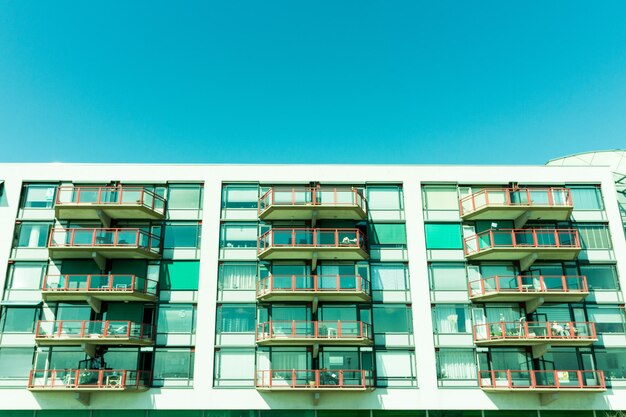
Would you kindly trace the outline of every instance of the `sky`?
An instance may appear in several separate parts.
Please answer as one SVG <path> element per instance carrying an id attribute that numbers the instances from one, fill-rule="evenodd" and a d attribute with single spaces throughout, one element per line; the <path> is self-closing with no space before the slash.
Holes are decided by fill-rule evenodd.
<path id="1" fill-rule="evenodd" d="M 626 148 L 626 1 L 417 1 L 319 0 L 207 1 L 64 1 L 0 0 L 0 162 L 268 163 L 543 164 L 549 159 L 588 150 Z"/>

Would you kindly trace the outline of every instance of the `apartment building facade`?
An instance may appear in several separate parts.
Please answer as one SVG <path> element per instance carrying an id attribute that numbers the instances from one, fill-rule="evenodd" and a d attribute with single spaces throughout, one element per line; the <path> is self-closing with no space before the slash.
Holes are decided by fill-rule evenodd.
<path id="1" fill-rule="evenodd" d="M 0 277 L 3 281 L 0 327 L 0 412 L 14 417 L 179 416 L 201 417 L 340 416 L 608 416 L 610 411 L 626 409 L 626 341 L 623 288 L 626 284 L 626 247 L 614 180 L 609 167 L 528 166 L 120 165 L 45 164 L 8 164 L 0 166 Z"/>

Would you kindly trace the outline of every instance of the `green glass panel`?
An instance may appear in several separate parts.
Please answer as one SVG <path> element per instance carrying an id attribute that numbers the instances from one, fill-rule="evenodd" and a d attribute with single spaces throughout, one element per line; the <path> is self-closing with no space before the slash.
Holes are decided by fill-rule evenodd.
<path id="1" fill-rule="evenodd" d="M 484 417 L 537 417 L 538 414 L 536 410 L 505 410 L 489 411 L 485 410 L 484 413 Z"/>
<path id="2" fill-rule="evenodd" d="M 6 411 L 2 411 L 2 416 L 5 417 L 33 417 L 34 415 L 34 411 L 28 410 L 4 410 Z"/>
<path id="3" fill-rule="evenodd" d="M 101 274 L 100 269 L 94 261 L 90 260 L 63 260 L 61 267 L 61 274 L 78 274 L 82 275 L 89 274 Z"/>
<path id="4" fill-rule="evenodd" d="M 148 417 L 202 417 L 202 410 L 152 410 L 148 412 Z"/>
<path id="5" fill-rule="evenodd" d="M 314 410 L 262 410 L 260 413 L 260 417 L 314 417 Z M 319 411 L 318 412 L 318 417 L 320 416 Z"/>
<path id="6" fill-rule="evenodd" d="M 127 320 L 132 321 L 137 323 L 141 323 L 143 319 L 143 303 L 122 303 L 109 303 L 107 309 L 106 316 L 106 320 Z"/>
<path id="7" fill-rule="evenodd" d="M 426 416 L 426 411 L 422 410 L 373 410 L 373 417 L 421 417 Z"/>
<path id="8" fill-rule="evenodd" d="M 481 417 L 482 415 L 481 410 L 429 410 L 429 417 Z"/>
<path id="9" fill-rule="evenodd" d="M 163 290 L 198 290 L 199 272 L 199 261 L 163 261 L 161 265 L 160 284 L 160 288 Z"/>
<path id="10" fill-rule="evenodd" d="M 580 410 L 576 411 L 568 410 L 553 410 L 547 411 L 541 410 L 541 417 L 594 417 L 593 411 L 589 410 L 590 411 L 584 411 Z M 605 414 L 601 412 L 596 412 L 596 417 L 605 417 Z M 614 412 L 610 412 L 606 416 L 615 416 Z"/>
<path id="11" fill-rule="evenodd" d="M 147 274 L 147 262 L 142 260 L 113 260 L 111 266 L 111 274 L 130 274 L 135 275 L 142 278 L 145 278 Z"/>
<path id="12" fill-rule="evenodd" d="M 41 410 L 36 413 L 36 417 L 89 417 L 89 410 Z"/>
<path id="13" fill-rule="evenodd" d="M 257 410 L 209 410 L 204 412 L 204 417 L 257 417 Z"/>
<path id="14" fill-rule="evenodd" d="M 427 249 L 462 249 L 463 247 L 461 235 L 461 228 L 460 224 L 454 223 L 449 224 L 425 224 L 426 242 Z"/>
<path id="15" fill-rule="evenodd" d="M 93 410 L 91 417 L 141 417 L 145 416 L 145 410 Z"/>
<path id="16" fill-rule="evenodd" d="M 370 413 L 369 410 L 317 410 L 317 417 L 370 417 Z"/>
<path id="17" fill-rule="evenodd" d="M 368 237 L 371 244 L 406 244 L 406 228 L 404 224 L 369 224 Z"/>

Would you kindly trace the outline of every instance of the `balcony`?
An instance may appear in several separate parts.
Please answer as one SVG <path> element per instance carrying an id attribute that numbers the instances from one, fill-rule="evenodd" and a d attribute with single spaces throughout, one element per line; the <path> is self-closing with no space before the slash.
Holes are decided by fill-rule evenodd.
<path id="1" fill-rule="evenodd" d="M 35 334 L 35 341 L 40 346 L 80 346 L 84 344 L 93 345 L 113 345 L 146 346 L 153 344 L 154 329 L 152 325 L 139 323 L 123 320 L 94 321 L 66 320 L 58 321 L 38 321 Z"/>
<path id="2" fill-rule="evenodd" d="M 136 228 L 76 228 L 74 229 L 52 229 L 48 245 L 49 254 L 50 258 L 57 259 L 86 258 L 123 259 L 156 259 L 160 257 L 160 238 L 144 230 Z"/>
<path id="3" fill-rule="evenodd" d="M 55 204 L 55 214 L 58 219 L 83 219 L 88 220 L 104 218 L 107 224 L 110 219 L 136 219 L 157 220 L 165 218 L 165 199 L 157 194 L 142 187 L 122 186 L 105 187 L 59 186 Z"/>
<path id="4" fill-rule="evenodd" d="M 257 282 L 256 296 L 260 301 L 291 301 L 312 302 L 316 297 L 318 301 L 362 302 L 370 300 L 370 284 L 368 280 L 358 275 L 272 275 Z"/>
<path id="5" fill-rule="evenodd" d="M 256 340 L 258 345 L 266 346 L 281 345 L 312 345 L 316 344 L 323 345 L 368 346 L 373 344 L 371 328 L 369 324 L 359 321 L 294 321 L 271 321 L 258 324 L 256 331 Z"/>
<path id="6" fill-rule="evenodd" d="M 469 296 L 472 301 L 485 302 L 526 302 L 539 299 L 546 302 L 562 302 L 569 303 L 582 301 L 589 293 L 586 276 L 544 276 L 518 275 L 516 276 L 493 276 L 469 282 Z"/>
<path id="7" fill-rule="evenodd" d="M 74 391 L 79 392 L 130 391 L 146 391 L 149 387 L 151 375 L 149 371 L 131 370 L 119 370 L 97 369 L 93 370 L 85 369 L 66 369 L 64 370 L 31 370 L 28 383 L 28 389 L 32 391 L 52 391 L 50 390 L 70 392 Z"/>
<path id="8" fill-rule="evenodd" d="M 464 248 L 466 259 L 474 261 L 519 260 L 522 271 L 528 269 L 535 260 L 553 260 L 564 261 L 576 259 L 581 248 L 578 231 L 573 229 L 533 229 L 490 229 L 464 239 Z"/>
<path id="9" fill-rule="evenodd" d="M 538 345 L 561 346 L 587 346 L 593 344 L 597 339 L 594 323 L 588 322 L 561 322 L 557 321 L 535 322 L 518 321 L 514 322 L 504 322 L 499 322 L 474 325 L 474 341 L 477 346 L 534 346 Z"/>
<path id="10" fill-rule="evenodd" d="M 264 391 L 307 391 L 311 392 L 320 391 L 369 391 L 374 389 L 374 381 L 371 371 L 363 370 L 295 370 L 273 370 L 257 371 L 255 383 L 257 390 Z"/>
<path id="11" fill-rule="evenodd" d="M 566 188 L 487 188 L 460 199 L 460 210 L 461 218 L 466 221 L 487 220 L 514 220 L 516 228 L 522 227 L 527 220 L 540 220 L 563 221 L 569 218 L 573 209 L 573 204 L 570 190 Z"/>
<path id="12" fill-rule="evenodd" d="M 349 187 L 273 187 L 259 199 L 258 210 L 259 218 L 263 220 L 309 220 L 326 219 L 361 220 L 367 218 L 367 206 L 365 198 L 357 189 Z"/>
<path id="13" fill-rule="evenodd" d="M 366 236 L 358 229 L 342 229 L 274 228 L 263 234 L 258 241 L 258 258 L 265 260 L 286 260 L 290 259 L 307 260 L 351 260 L 356 261 L 368 259 Z"/>
<path id="14" fill-rule="evenodd" d="M 607 390 L 603 371 L 565 370 L 491 370 L 489 371 L 479 371 L 479 386 L 485 391 L 496 391 L 515 392 L 515 391 L 544 393 L 573 391 L 578 392 L 594 392 Z"/>
<path id="15" fill-rule="evenodd" d="M 99 299 L 103 301 L 156 301 L 158 284 L 156 281 L 127 274 L 106 274 L 102 275 L 80 274 L 68 274 L 66 275 L 45 275 L 42 287 L 42 298 L 46 301 L 85 301 L 89 297 Z"/>

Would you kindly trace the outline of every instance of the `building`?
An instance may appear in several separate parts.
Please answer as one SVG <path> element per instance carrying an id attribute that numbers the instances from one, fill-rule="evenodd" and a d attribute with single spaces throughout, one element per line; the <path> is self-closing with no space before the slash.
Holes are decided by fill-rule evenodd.
<path id="1" fill-rule="evenodd" d="M 0 277 L 3 281 L 0 323 L 0 415 L 12 417 L 306 417 L 609 416 L 611 410 L 626 410 L 626 340 L 623 290 L 626 286 L 626 248 L 612 171 L 606 166 L 430 166 L 5 164 L 0 166 Z"/>

